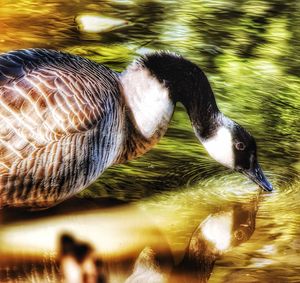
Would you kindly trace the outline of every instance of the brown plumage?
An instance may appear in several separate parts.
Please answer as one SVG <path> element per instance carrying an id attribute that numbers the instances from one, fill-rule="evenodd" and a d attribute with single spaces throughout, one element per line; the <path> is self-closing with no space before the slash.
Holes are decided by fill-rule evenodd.
<path id="1" fill-rule="evenodd" d="M 122 125 L 113 123 L 113 117 L 124 113 L 122 98 L 119 94 L 118 78 L 116 74 L 103 66 L 82 58 L 54 51 L 36 49 L 11 52 L 0 56 L 0 175 L 0 207 L 4 205 L 25 206 L 46 206 L 65 198 L 84 187 L 94 179 L 112 162 L 117 158 L 117 139 L 114 135 Z M 111 147 L 109 154 L 102 150 L 109 143 Z M 97 131 L 101 125 L 102 131 Z"/>

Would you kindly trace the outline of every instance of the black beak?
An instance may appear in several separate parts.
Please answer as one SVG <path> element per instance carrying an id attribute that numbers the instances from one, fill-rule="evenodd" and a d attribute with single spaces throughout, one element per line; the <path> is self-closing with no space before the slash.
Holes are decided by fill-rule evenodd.
<path id="1" fill-rule="evenodd" d="M 263 189 L 266 191 L 272 191 L 273 189 L 273 188 L 272 184 L 268 181 L 263 172 L 261 168 L 257 162 L 255 162 L 252 167 L 248 170 L 244 170 L 242 171 L 244 175 L 245 175 L 250 179 L 257 184 Z"/>

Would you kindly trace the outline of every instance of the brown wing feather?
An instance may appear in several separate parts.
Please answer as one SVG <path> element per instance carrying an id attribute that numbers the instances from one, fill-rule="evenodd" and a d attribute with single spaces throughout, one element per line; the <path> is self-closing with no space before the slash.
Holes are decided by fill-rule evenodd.
<path id="1" fill-rule="evenodd" d="M 108 96 L 118 88 L 118 82 L 117 75 L 108 69 L 86 59 L 59 52 L 39 49 L 10 52 L 0 57 L 0 174 L 6 172 L 15 160 L 25 158 L 38 148 L 46 146 L 52 142 L 74 133 L 85 132 L 95 127 L 102 120 L 103 111 L 109 111 L 105 102 Z"/>

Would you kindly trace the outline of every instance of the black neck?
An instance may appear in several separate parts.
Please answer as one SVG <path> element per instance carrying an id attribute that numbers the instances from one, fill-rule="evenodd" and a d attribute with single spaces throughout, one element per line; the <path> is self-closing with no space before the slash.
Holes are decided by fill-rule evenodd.
<path id="1" fill-rule="evenodd" d="M 213 92 L 206 76 L 198 66 L 180 56 L 164 52 L 159 52 L 146 56 L 141 59 L 141 64 L 145 66 L 152 74 L 154 76 L 170 90 L 171 99 L 175 102 L 181 102 L 185 107 L 195 130 L 201 139 L 209 138 L 214 132 L 219 122 L 220 113 L 215 100 Z"/>
<path id="2" fill-rule="evenodd" d="M 201 229 L 198 227 L 193 234 L 191 238 L 188 246 L 186 250 L 183 258 L 179 264 L 174 268 L 172 276 L 181 278 L 180 282 L 185 283 L 197 283 L 207 282 L 212 272 L 215 262 L 219 255 L 215 248 L 208 242 L 203 238 Z"/>

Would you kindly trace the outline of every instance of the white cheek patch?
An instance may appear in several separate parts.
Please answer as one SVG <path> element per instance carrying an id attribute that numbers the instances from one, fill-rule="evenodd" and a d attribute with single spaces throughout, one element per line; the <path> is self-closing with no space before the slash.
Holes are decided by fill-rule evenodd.
<path id="1" fill-rule="evenodd" d="M 204 141 L 203 144 L 210 156 L 223 165 L 232 169 L 234 168 L 234 158 L 233 145 L 231 132 L 227 128 L 223 127 L 220 127 L 217 132 L 217 134 L 210 138 Z"/>
<path id="2" fill-rule="evenodd" d="M 215 248 L 220 252 L 222 252 L 228 249 L 231 245 L 233 221 L 233 214 L 232 212 L 228 212 L 218 215 L 214 215 L 209 217 L 205 222 L 201 224 L 201 230 L 203 235 L 205 239 L 214 244 Z"/>
<path id="3" fill-rule="evenodd" d="M 168 89 L 152 76 L 149 71 L 136 64 L 129 67 L 129 69 L 122 75 L 121 79 L 127 104 L 130 108 L 133 114 L 137 126 L 144 137 L 149 138 L 153 135 L 158 128 L 165 127 L 167 126 L 172 116 L 174 109 L 174 105 L 170 98 Z"/>

